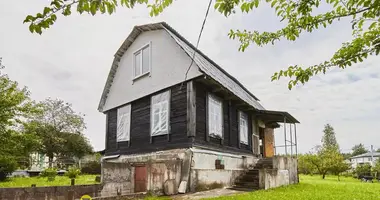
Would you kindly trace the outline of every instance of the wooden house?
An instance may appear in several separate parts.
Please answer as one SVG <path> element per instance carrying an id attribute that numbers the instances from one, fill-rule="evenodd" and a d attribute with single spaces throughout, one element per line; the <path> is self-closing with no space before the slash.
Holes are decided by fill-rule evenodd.
<path id="1" fill-rule="evenodd" d="M 266 110 L 260 103 L 258 98 L 221 67 L 197 49 L 165 22 L 135 26 L 116 53 L 101 98 L 98 110 L 106 115 L 106 141 L 105 156 L 102 162 L 102 180 L 104 184 L 103 193 L 110 195 L 151 191 L 159 193 L 174 194 L 178 192 L 194 191 L 214 185 L 234 186 L 237 178 L 258 162 L 260 158 L 273 157 L 275 153 L 274 128 L 278 128 L 280 122 L 294 124 L 299 122 L 287 112 Z M 292 137 L 284 142 L 287 149 L 296 150 L 296 138 Z"/>

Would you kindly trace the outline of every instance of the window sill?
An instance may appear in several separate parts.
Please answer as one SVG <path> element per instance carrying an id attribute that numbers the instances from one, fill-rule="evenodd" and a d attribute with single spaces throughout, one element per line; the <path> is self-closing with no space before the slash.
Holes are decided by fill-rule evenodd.
<path id="1" fill-rule="evenodd" d="M 150 72 L 146 72 L 146 73 L 140 75 L 133 78 L 133 82 L 139 80 L 137 79 L 141 79 L 141 78 L 149 75 L 150 77 Z"/>

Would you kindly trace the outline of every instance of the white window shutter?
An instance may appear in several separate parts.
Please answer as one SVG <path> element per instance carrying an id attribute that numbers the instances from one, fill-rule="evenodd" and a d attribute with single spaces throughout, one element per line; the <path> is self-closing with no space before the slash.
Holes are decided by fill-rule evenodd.
<path id="1" fill-rule="evenodd" d="M 170 133 L 169 132 L 169 114 L 170 110 L 169 106 L 170 98 L 170 91 L 168 91 L 152 96 L 151 107 L 151 136 L 161 135 Z"/>
<path id="2" fill-rule="evenodd" d="M 118 109 L 117 112 L 117 142 L 125 141 L 129 141 L 130 139 L 130 134 L 131 108 L 131 104 L 127 105 Z"/>
<path id="3" fill-rule="evenodd" d="M 248 118 L 247 114 L 244 113 L 240 111 L 239 114 L 239 129 L 240 143 L 242 143 L 248 145 Z"/>
<path id="4" fill-rule="evenodd" d="M 210 136 L 216 136 L 222 138 L 223 136 L 222 132 L 223 130 L 223 124 L 222 119 L 223 121 L 222 112 L 222 102 L 211 94 L 209 94 L 208 97 L 208 131 Z"/>

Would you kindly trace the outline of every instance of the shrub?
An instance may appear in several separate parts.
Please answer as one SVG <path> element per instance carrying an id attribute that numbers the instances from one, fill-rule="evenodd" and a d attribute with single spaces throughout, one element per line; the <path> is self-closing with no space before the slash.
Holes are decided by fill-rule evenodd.
<path id="1" fill-rule="evenodd" d="M 96 161 L 91 161 L 87 163 L 83 166 L 85 167 L 82 167 L 81 172 L 84 174 L 95 174 L 93 175 L 101 174 L 101 166 L 100 162 Z"/>
<path id="2" fill-rule="evenodd" d="M 355 170 L 355 172 L 358 178 L 362 178 L 362 176 L 367 176 L 371 175 L 371 165 L 369 164 L 365 164 L 363 165 L 358 165 Z"/>
<path id="3" fill-rule="evenodd" d="M 69 177 L 70 179 L 74 179 L 78 177 L 80 175 L 81 171 L 79 168 L 75 167 L 70 167 L 66 173 L 65 172 L 65 176 Z"/>
<path id="4" fill-rule="evenodd" d="M 44 170 L 40 173 L 40 177 L 47 177 L 48 179 L 48 181 L 54 181 L 56 176 L 57 176 L 57 169 L 53 168 L 48 168 Z"/>
<path id="5" fill-rule="evenodd" d="M 17 164 L 16 160 L 12 157 L 6 156 L 0 156 L 0 181 L 4 181 L 7 177 L 9 175 L 17 169 Z"/>

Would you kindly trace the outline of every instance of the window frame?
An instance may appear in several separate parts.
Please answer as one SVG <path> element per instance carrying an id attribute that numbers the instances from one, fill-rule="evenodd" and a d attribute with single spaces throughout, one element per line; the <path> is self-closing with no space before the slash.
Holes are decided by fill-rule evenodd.
<path id="1" fill-rule="evenodd" d="M 239 110 L 239 118 L 238 122 L 239 128 L 239 143 L 242 144 L 249 145 L 249 119 L 248 114 L 244 112 Z M 242 117 L 247 117 L 243 120 L 245 120 L 245 124 L 244 131 L 247 133 L 245 133 L 247 141 L 242 141 L 242 132 L 241 134 L 242 129 L 241 125 Z"/>
<path id="2" fill-rule="evenodd" d="M 152 47 L 151 40 L 150 42 L 144 45 L 138 49 L 134 52 L 133 53 L 132 61 L 133 75 L 133 81 L 134 81 L 144 76 L 149 75 L 150 77 L 151 71 L 151 63 L 152 57 L 151 59 L 152 54 L 151 45 Z M 142 72 L 143 68 L 143 50 L 145 49 L 148 48 L 149 56 L 148 67 L 148 71 L 144 73 Z M 136 54 L 140 54 L 140 59 L 141 61 L 139 69 L 140 69 L 141 73 L 142 74 L 136 75 L 135 76 L 136 72 L 135 62 Z"/>
<path id="3" fill-rule="evenodd" d="M 171 98 L 171 89 L 167 90 L 157 93 L 156 94 L 151 96 L 150 111 L 150 137 L 153 137 L 163 135 L 169 135 L 171 130 L 170 125 L 170 108 Z M 166 130 L 160 130 L 158 134 L 153 135 L 154 119 L 154 105 L 161 104 L 162 104 L 166 101 L 162 101 L 155 104 L 153 104 L 153 100 L 155 96 L 162 94 L 165 94 L 163 93 L 168 93 L 167 106 L 167 115 Z M 161 118 L 159 114 L 159 119 Z M 160 115 L 160 112 L 159 113 Z"/>
<path id="4" fill-rule="evenodd" d="M 206 115 L 207 123 L 207 135 L 210 137 L 221 139 L 223 139 L 224 135 L 224 127 L 223 104 L 223 100 L 217 96 L 211 93 L 208 93 L 207 96 L 207 117 Z M 220 102 L 220 113 L 221 119 L 220 117 L 221 123 L 221 131 L 220 135 L 218 134 L 210 133 L 211 121 L 209 118 L 210 118 L 210 100 L 213 99 L 218 102 Z"/>
<path id="5" fill-rule="evenodd" d="M 128 142 L 130 141 L 131 133 L 131 115 L 132 113 L 131 104 L 128 104 L 121 107 L 117 108 L 117 118 L 116 135 L 116 142 Z M 121 120 L 120 115 L 121 109 L 125 109 L 129 112 L 125 112 L 122 114 L 127 114 L 130 116 L 126 119 L 130 122 L 129 123 L 126 128 L 130 129 L 128 131 L 127 138 L 123 138 L 119 139 L 119 127 L 120 121 L 118 120 Z"/>

